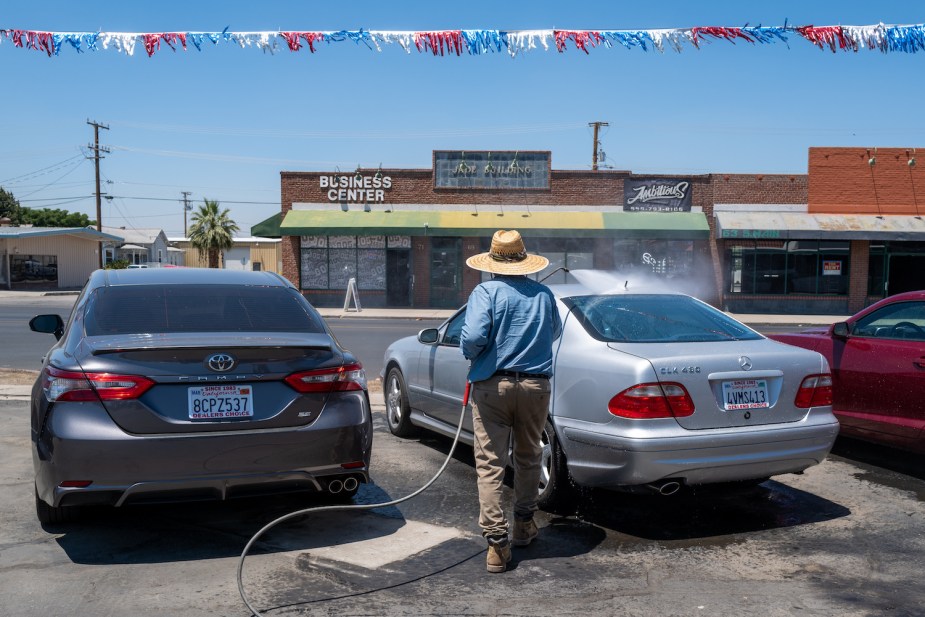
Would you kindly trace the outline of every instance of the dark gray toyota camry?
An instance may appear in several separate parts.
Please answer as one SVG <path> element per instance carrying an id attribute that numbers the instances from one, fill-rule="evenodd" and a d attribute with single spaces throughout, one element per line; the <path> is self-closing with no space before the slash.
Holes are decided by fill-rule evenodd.
<path id="1" fill-rule="evenodd" d="M 65 522 L 89 504 L 120 506 L 131 503 L 196 500 L 293 491 L 320 491 L 349 499 L 367 479 L 373 433 L 365 373 L 357 359 L 339 345 L 319 314 L 288 281 L 272 273 L 189 268 L 171 269 L 100 270 L 93 273 L 78 298 L 66 323 L 57 315 L 39 315 L 29 323 L 34 331 L 54 334 L 58 340 L 46 355 L 40 376 L 32 390 L 31 423 L 37 516 L 42 523 Z"/>

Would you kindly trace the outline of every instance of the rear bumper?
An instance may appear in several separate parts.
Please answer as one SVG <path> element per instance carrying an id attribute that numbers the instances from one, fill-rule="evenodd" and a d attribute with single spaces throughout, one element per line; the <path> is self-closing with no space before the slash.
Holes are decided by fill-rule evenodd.
<path id="1" fill-rule="evenodd" d="M 618 433 L 589 430 L 586 423 L 574 423 L 566 419 L 555 418 L 556 430 L 567 458 L 569 471 L 576 482 L 589 487 L 616 488 L 654 483 L 669 479 L 691 484 L 702 484 L 763 478 L 781 474 L 798 472 L 822 462 L 831 449 L 839 430 L 839 424 L 830 413 L 818 417 L 810 416 L 804 421 L 783 426 L 728 430 L 686 431 L 682 434 L 649 438 L 631 437 Z"/>
<path id="2" fill-rule="evenodd" d="M 367 482 L 373 432 L 367 396 L 346 397 L 330 406 L 310 425 L 291 429 L 247 430 L 205 433 L 134 435 L 122 431 L 100 407 L 90 404 L 72 404 L 51 410 L 39 443 L 33 445 L 33 458 L 37 491 L 40 498 L 52 506 L 100 503 L 117 506 L 138 501 L 185 501 L 304 490 L 326 490 L 330 481 L 352 478 L 360 482 Z M 81 488 L 60 486 L 66 481 L 90 481 L 91 485 Z"/>

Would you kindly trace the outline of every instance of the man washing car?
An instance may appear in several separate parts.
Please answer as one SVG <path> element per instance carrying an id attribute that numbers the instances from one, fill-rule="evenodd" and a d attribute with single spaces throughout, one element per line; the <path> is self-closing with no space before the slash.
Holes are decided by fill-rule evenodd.
<path id="1" fill-rule="evenodd" d="M 547 287 L 527 276 L 545 269 L 550 262 L 545 257 L 527 253 L 518 231 L 499 230 L 493 235 L 490 251 L 470 257 L 465 263 L 471 268 L 493 274 L 492 279 L 477 286 L 470 295 L 461 336 L 461 351 L 471 362 L 469 380 L 472 384 L 474 444 L 480 506 L 479 524 L 488 543 L 487 570 L 494 573 L 504 572 L 511 557 L 511 545 L 526 546 L 539 534 L 534 520 L 541 469 L 541 436 L 549 408 L 553 341 L 560 336 L 562 327 L 553 294 Z M 514 473 L 514 521 L 512 537 L 509 537 L 509 524 L 501 503 L 502 487 L 509 446 L 511 442 Z"/>

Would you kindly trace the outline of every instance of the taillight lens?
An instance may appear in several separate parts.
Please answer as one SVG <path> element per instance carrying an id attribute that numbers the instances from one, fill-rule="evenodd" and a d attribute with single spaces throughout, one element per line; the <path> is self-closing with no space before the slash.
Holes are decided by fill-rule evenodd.
<path id="1" fill-rule="evenodd" d="M 345 391 L 364 390 L 367 386 L 366 376 L 361 364 L 355 363 L 332 368 L 305 371 L 292 374 L 285 378 L 286 383 L 298 392 L 305 393 L 327 393 L 337 391 Z"/>
<path id="2" fill-rule="evenodd" d="M 144 377 L 138 376 L 103 373 L 88 373 L 62 370 L 49 366 L 43 370 L 42 388 L 49 401 L 75 401 L 120 400 L 136 399 L 153 386 L 154 382 Z"/>
<path id="3" fill-rule="evenodd" d="M 612 398 L 608 404 L 608 409 L 611 414 L 621 417 L 637 419 L 644 419 L 682 417 L 691 416 L 694 412 L 694 404 L 689 394 L 681 384 L 675 383 L 647 383 L 634 386 L 623 391 Z"/>
<path id="4" fill-rule="evenodd" d="M 806 377 L 802 382 L 795 399 L 795 406 L 799 408 L 808 408 L 816 406 L 827 406 L 833 404 L 832 377 L 830 374 L 820 374 Z"/>

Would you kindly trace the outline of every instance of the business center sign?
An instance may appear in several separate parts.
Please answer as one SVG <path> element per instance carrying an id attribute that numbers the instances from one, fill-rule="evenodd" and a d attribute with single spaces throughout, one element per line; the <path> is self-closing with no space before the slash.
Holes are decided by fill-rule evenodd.
<path id="1" fill-rule="evenodd" d="M 623 205 L 624 211 L 633 212 L 690 212 L 692 203 L 692 183 L 688 180 L 673 178 L 671 179 L 657 179 L 635 180 L 628 179 L 624 181 L 624 198 Z"/>
<path id="2" fill-rule="evenodd" d="M 355 175 L 323 175 L 319 177 L 319 188 L 326 193 L 328 200 L 332 202 L 360 203 L 385 202 L 386 191 L 392 188 L 392 180 L 390 176 L 383 176 L 380 171 L 374 174 L 363 174 L 358 171 Z"/>

